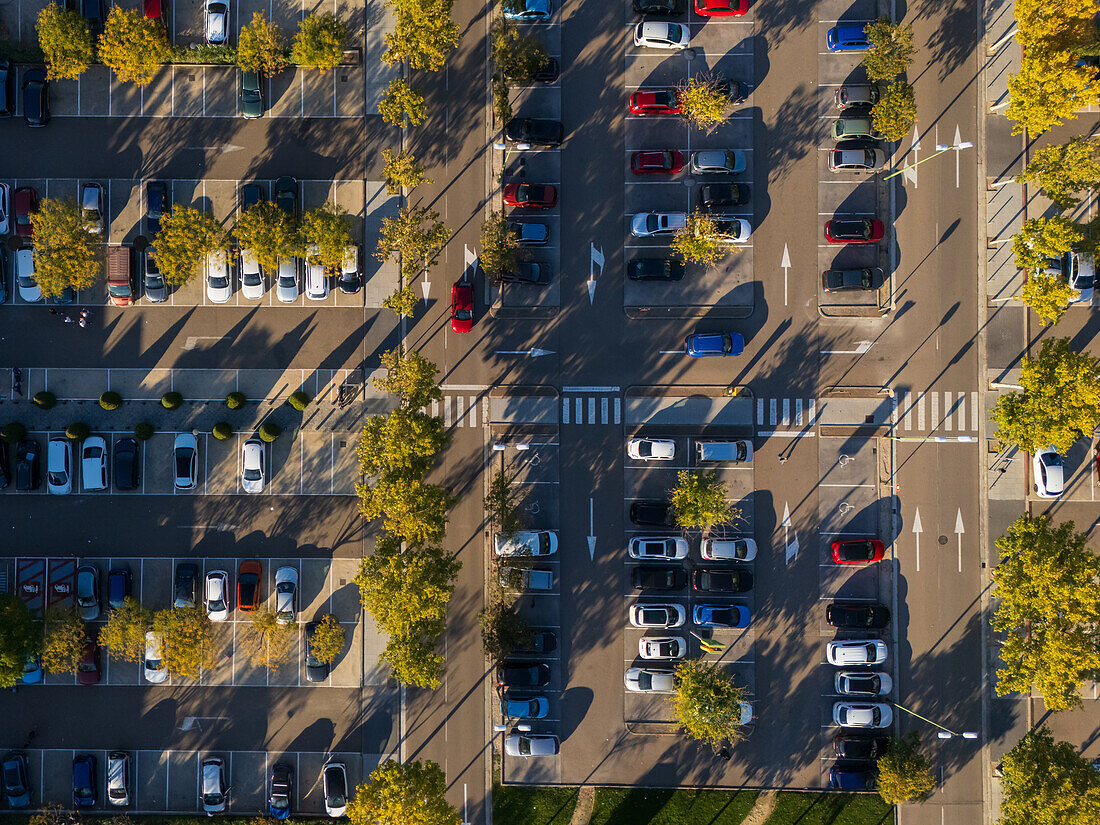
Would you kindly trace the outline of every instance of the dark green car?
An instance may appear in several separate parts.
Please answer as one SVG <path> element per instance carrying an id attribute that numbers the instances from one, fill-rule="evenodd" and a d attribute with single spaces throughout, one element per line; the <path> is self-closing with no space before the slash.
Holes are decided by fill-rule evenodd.
<path id="1" fill-rule="evenodd" d="M 260 77 L 258 73 L 253 71 L 242 71 L 240 86 L 240 111 L 242 116 L 246 118 L 258 118 L 262 116 L 264 109 L 264 102 Z"/>

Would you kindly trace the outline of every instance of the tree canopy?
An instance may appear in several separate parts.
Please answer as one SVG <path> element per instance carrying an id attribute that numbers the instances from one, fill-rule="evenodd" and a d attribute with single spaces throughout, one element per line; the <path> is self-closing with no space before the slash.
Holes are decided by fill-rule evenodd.
<path id="1" fill-rule="evenodd" d="M 478 615 L 483 647 L 486 655 L 491 661 L 498 661 L 504 658 L 521 644 L 529 643 L 534 635 L 531 628 L 515 608 L 515 598 L 507 598 L 498 586 L 491 589 L 485 608 Z"/>
<path id="2" fill-rule="evenodd" d="M 291 60 L 299 66 L 327 71 L 340 64 L 348 34 L 347 26 L 328 11 L 319 14 L 311 13 L 302 20 L 295 35 L 291 52 Z"/>
<path id="3" fill-rule="evenodd" d="M 523 525 L 523 519 L 517 506 L 518 490 L 513 484 L 514 476 L 502 469 L 493 474 L 484 502 L 485 511 L 497 533 L 507 537 L 517 532 Z"/>
<path id="4" fill-rule="evenodd" d="M 1002 795 L 998 825 L 1092 825 L 1100 820 L 1100 776 L 1072 745 L 1063 741 L 1055 742 L 1049 729 L 1044 725 L 1028 732 L 1001 760 L 1001 777 Z"/>
<path id="5" fill-rule="evenodd" d="M 383 149 L 382 154 L 384 161 L 383 176 L 386 182 L 387 190 L 390 195 L 399 195 L 402 191 L 402 187 L 411 188 L 424 184 L 431 184 L 433 181 L 426 177 L 426 168 L 410 152 L 402 151 L 395 154 L 388 149 Z"/>
<path id="6" fill-rule="evenodd" d="M 309 210 L 303 214 L 301 229 L 302 240 L 305 245 L 307 263 L 319 263 L 328 275 L 340 272 L 346 249 L 352 242 L 346 211 L 335 204 L 327 202 L 323 205 Z"/>
<path id="7" fill-rule="evenodd" d="M 929 759 L 919 751 L 919 735 L 914 731 L 903 738 L 891 738 L 886 751 L 877 761 L 877 789 L 880 796 L 887 804 L 894 805 L 926 799 L 934 790 L 936 782 Z"/>
<path id="8" fill-rule="evenodd" d="M 385 376 L 374 377 L 373 382 L 376 389 L 397 396 L 402 405 L 410 409 L 420 409 L 432 401 L 442 400 L 442 392 L 436 381 L 438 367 L 418 352 L 411 350 L 406 352 L 402 346 L 381 353 L 380 365 L 386 372 Z"/>
<path id="9" fill-rule="evenodd" d="M 262 607 L 251 614 L 251 632 L 244 647 L 253 666 L 273 672 L 294 660 L 298 653 L 298 627 L 296 623 L 280 623 L 277 613 L 270 608 Z"/>
<path id="10" fill-rule="evenodd" d="M 1071 287 L 1067 281 L 1059 275 L 1048 274 L 1040 271 L 1030 274 L 1023 287 L 1021 298 L 1024 304 L 1031 308 L 1038 316 L 1042 324 L 1057 323 L 1068 307 L 1070 302 L 1076 298 L 1078 291 Z"/>
<path id="11" fill-rule="evenodd" d="M 677 524 L 682 527 L 690 529 L 699 529 L 706 533 L 711 527 L 730 522 L 739 516 L 739 511 L 728 498 L 727 488 L 720 480 L 717 471 L 700 471 L 680 470 L 678 474 L 678 484 L 670 493 Z"/>
<path id="12" fill-rule="evenodd" d="M 871 111 L 873 129 L 889 141 L 898 141 L 904 138 L 913 127 L 917 114 L 914 91 L 911 85 L 902 81 L 896 81 L 889 85 Z"/>
<path id="13" fill-rule="evenodd" d="M 1084 234 L 1077 225 L 1068 219 L 1061 216 L 1026 219 L 1020 230 L 1013 238 L 1013 248 L 1017 267 L 1028 271 L 1040 269 L 1050 266 L 1047 260 L 1059 258 L 1084 239 Z"/>
<path id="14" fill-rule="evenodd" d="M 366 476 L 378 476 L 388 472 L 424 476 L 431 467 L 436 455 L 450 440 L 440 419 L 429 415 L 421 410 L 401 407 L 386 415 L 375 415 L 367 419 L 356 447 L 361 473 Z"/>
<path id="15" fill-rule="evenodd" d="M 153 623 L 153 613 L 136 600 L 127 596 L 122 607 L 110 610 L 105 627 L 100 631 L 100 642 L 108 651 L 113 659 L 137 663 L 143 659 L 145 651 L 145 635 Z"/>
<path id="16" fill-rule="evenodd" d="M 76 10 L 66 10 L 62 4 L 50 2 L 45 5 L 39 13 L 36 24 L 39 45 L 44 54 L 47 70 L 47 78 L 51 80 L 77 79 L 96 58 L 95 40 L 88 27 L 86 20 Z"/>
<path id="17" fill-rule="evenodd" d="M 310 645 L 310 651 L 313 657 L 325 664 L 333 664 L 343 651 L 346 640 L 346 630 L 332 614 L 326 614 L 317 624 Z"/>
<path id="18" fill-rule="evenodd" d="M 410 318 L 414 317 L 417 306 L 421 300 L 414 289 L 410 285 L 403 288 L 398 288 L 381 302 L 383 307 L 392 311 L 399 317 Z"/>
<path id="19" fill-rule="evenodd" d="M 25 663 L 28 657 L 37 653 L 42 643 L 42 628 L 23 600 L 10 594 L 0 594 L 0 688 L 9 688 L 15 686 L 23 675 Z"/>
<path id="20" fill-rule="evenodd" d="M 302 252 L 302 243 L 295 217 L 271 201 L 259 201 L 251 206 L 240 215 L 232 231 L 241 249 L 249 251 L 267 272 L 276 272 L 280 259 L 298 255 Z"/>
<path id="21" fill-rule="evenodd" d="M 386 633 L 393 635 L 402 634 L 412 627 L 442 629 L 447 607 L 454 588 L 454 578 L 461 566 L 456 557 L 436 545 L 401 547 L 401 541 L 395 536 L 380 536 L 372 553 L 363 559 L 355 580 L 359 589 L 363 606 Z"/>
<path id="22" fill-rule="evenodd" d="M 697 211 L 688 215 L 685 225 L 674 233 L 670 245 L 673 253 L 679 255 L 686 263 L 696 263 L 710 267 L 720 261 L 732 245 L 723 240 L 718 231 L 717 223 L 712 216 Z"/>
<path id="23" fill-rule="evenodd" d="M 1040 44 L 1025 45 L 1019 72 L 1008 77 L 1009 104 L 1005 111 L 1005 116 L 1014 122 L 1013 134 L 1021 134 L 1025 129 L 1034 137 L 1060 124 L 1063 119 L 1076 119 L 1076 111 L 1100 101 L 1100 85 L 1095 82 L 1093 70 L 1079 67 L 1077 55 L 1072 51 L 1052 49 Z"/>
<path id="24" fill-rule="evenodd" d="M 1076 136 L 1064 144 L 1050 145 L 1034 150 L 1022 174 L 1016 178 L 1017 182 L 1028 182 L 1039 186 L 1060 209 L 1070 209 L 1079 202 L 1078 193 L 1093 189 L 1100 185 L 1100 139 L 1086 136 Z"/>
<path id="25" fill-rule="evenodd" d="M 505 19 L 494 26 L 491 36 L 493 61 L 500 75 L 505 82 L 523 85 L 531 83 L 538 72 L 542 70 L 549 64 L 550 56 L 538 38 L 526 32 L 520 32 L 519 28 L 509 20 Z"/>
<path id="26" fill-rule="evenodd" d="M 864 31 L 872 47 L 864 55 L 862 62 L 869 79 L 873 82 L 892 79 L 906 72 L 915 52 L 912 42 L 913 32 L 911 24 L 897 24 L 885 17 L 865 25 Z"/>
<path id="27" fill-rule="evenodd" d="M 717 749 L 724 741 L 737 741 L 740 737 L 740 732 L 742 713 L 740 704 L 744 699 L 744 690 L 735 684 L 732 677 L 717 664 L 708 663 L 698 659 L 683 659 L 677 665 L 675 671 L 676 694 L 673 702 L 675 715 L 681 727 L 690 737 L 710 744 Z"/>
<path id="28" fill-rule="evenodd" d="M 382 60 L 389 63 L 405 62 L 413 70 L 439 71 L 443 68 L 447 54 L 457 46 L 459 37 L 459 27 L 450 18 L 454 0 L 386 0 L 396 19 L 395 30 L 383 36 L 386 47 Z"/>
<path id="29" fill-rule="evenodd" d="M 207 256 L 218 249 L 228 253 L 229 247 L 229 234 L 211 214 L 188 206 L 177 204 L 162 216 L 160 229 L 153 240 L 153 258 L 166 282 L 175 285 L 183 285 L 203 272 Z"/>
<path id="30" fill-rule="evenodd" d="M 197 680 L 204 669 L 209 670 L 214 668 L 214 648 L 211 633 L 212 626 L 204 609 L 193 607 L 175 607 L 157 612 L 154 617 L 153 628 L 163 634 L 163 662 L 167 670 L 174 675 Z"/>
<path id="31" fill-rule="evenodd" d="M 277 24 L 268 20 L 261 10 L 253 13 L 252 21 L 239 29 L 236 57 L 237 66 L 244 71 L 253 71 L 264 77 L 271 77 L 286 68 L 288 64 L 286 44 Z"/>
<path id="32" fill-rule="evenodd" d="M 375 256 L 382 262 L 399 256 L 402 275 L 408 280 L 434 266 L 450 234 L 445 225 L 439 219 L 439 213 L 424 207 L 405 207 L 401 209 L 396 217 L 384 217 Z"/>
<path id="33" fill-rule="evenodd" d="M 50 297 L 60 296 L 68 287 L 77 290 L 89 289 L 99 281 L 103 268 L 100 252 L 100 236 L 90 231 L 75 201 L 44 198 L 40 201 L 38 211 L 31 214 L 34 242 L 34 259 L 35 279 L 43 294 Z"/>
<path id="34" fill-rule="evenodd" d="M 356 484 L 356 489 L 360 499 L 360 510 L 367 520 L 382 518 L 384 529 L 391 534 L 399 536 L 414 544 L 441 541 L 445 533 L 448 512 L 455 502 L 455 498 L 446 488 L 428 483 L 414 476 L 394 473 L 382 475 L 373 485 Z"/>
<path id="35" fill-rule="evenodd" d="M 86 636 L 84 624 L 73 607 L 55 607 L 48 608 L 46 612 L 44 633 L 41 650 L 42 667 L 49 673 L 58 674 L 76 673 L 82 658 Z"/>
<path id="36" fill-rule="evenodd" d="M 692 77 L 677 87 L 677 96 L 682 118 L 696 128 L 708 131 L 726 121 L 729 108 L 733 101 L 729 92 L 729 81 L 715 74 L 703 73 Z"/>
<path id="37" fill-rule="evenodd" d="M 146 17 L 136 10 L 113 5 L 106 20 L 103 33 L 99 40 L 99 54 L 103 63 L 112 69 L 117 79 L 122 82 L 131 81 L 140 86 L 148 85 L 171 53 L 164 26 L 157 20 Z"/>
<path id="38" fill-rule="evenodd" d="M 507 220 L 501 212 L 493 211 L 483 223 L 481 229 L 479 262 L 481 267 L 490 279 L 497 279 L 504 273 L 516 271 L 520 257 L 525 257 L 525 252 L 516 234 L 510 230 Z"/>
<path id="39" fill-rule="evenodd" d="M 347 816 L 352 825 L 461 825 L 457 809 L 446 801 L 447 782 L 445 774 L 438 764 L 430 761 L 412 761 L 402 764 L 389 759 L 372 772 L 370 780 L 359 785 L 353 797 L 348 801 Z"/>
<path id="40" fill-rule="evenodd" d="M 386 95 L 379 101 L 378 108 L 383 120 L 402 129 L 408 125 L 417 126 L 424 122 L 427 116 L 427 109 L 423 93 L 413 89 L 405 78 L 393 78 L 389 84 Z"/>

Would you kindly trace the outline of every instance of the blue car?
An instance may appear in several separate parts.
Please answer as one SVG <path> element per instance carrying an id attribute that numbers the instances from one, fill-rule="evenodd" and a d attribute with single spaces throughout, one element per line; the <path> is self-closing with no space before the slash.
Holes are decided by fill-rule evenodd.
<path id="1" fill-rule="evenodd" d="M 859 51 L 869 49 L 871 45 L 864 31 L 864 23 L 849 23 L 847 24 L 839 24 L 828 30 L 827 37 L 827 46 L 830 51 Z"/>
<path id="2" fill-rule="evenodd" d="M 747 607 L 735 605 L 709 605 L 703 604 L 694 606 L 693 615 L 693 622 L 698 626 L 710 628 L 745 628 L 749 625 L 750 615 Z"/>
<path id="3" fill-rule="evenodd" d="M 0 771 L 2 778 L 4 795 L 11 809 L 22 809 L 30 806 L 30 793 L 27 769 L 27 761 L 23 754 L 13 752 L 5 755 L 0 765 Z"/>
<path id="4" fill-rule="evenodd" d="M 291 768 L 282 762 L 271 767 L 269 783 L 268 814 L 278 820 L 286 820 L 291 812 L 291 802 L 293 795 L 293 774 Z"/>
<path id="5" fill-rule="evenodd" d="M 23 684 L 28 685 L 41 683 L 43 674 L 42 673 L 40 659 L 36 656 L 32 655 L 27 657 L 24 667 L 24 671 L 21 680 Z"/>
<path id="6" fill-rule="evenodd" d="M 731 356 L 740 355 L 744 349 L 744 339 L 739 333 L 696 333 L 687 336 L 685 343 L 686 354 L 690 357 Z"/>
<path id="7" fill-rule="evenodd" d="M 830 788 L 845 791 L 865 791 L 873 788 L 875 772 L 871 769 L 862 767 L 839 767 L 835 766 L 830 768 L 828 781 Z"/>
<path id="8" fill-rule="evenodd" d="M 74 808 L 89 807 L 96 805 L 96 758 L 92 755 L 87 754 L 77 756 L 73 759 L 72 768 L 73 773 L 72 800 Z"/>

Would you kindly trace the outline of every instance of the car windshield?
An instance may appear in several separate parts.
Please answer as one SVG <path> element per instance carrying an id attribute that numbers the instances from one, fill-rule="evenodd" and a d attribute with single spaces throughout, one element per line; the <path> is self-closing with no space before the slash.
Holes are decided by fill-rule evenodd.
<path id="1" fill-rule="evenodd" d="M 254 574 L 245 574 L 239 577 L 238 584 L 240 599 L 243 603 L 250 603 L 253 598 L 256 586 L 258 582 L 258 577 Z"/>
<path id="2" fill-rule="evenodd" d="M 472 320 L 473 315 L 472 310 L 468 309 L 460 309 L 455 311 L 455 318 L 458 320 Z"/>
<path id="3" fill-rule="evenodd" d="M 176 450 L 176 475 L 181 478 L 185 478 L 190 476 L 192 458 L 195 453 L 189 448 L 181 448 Z"/>
<path id="4" fill-rule="evenodd" d="M 131 291 L 128 284 L 108 284 L 108 290 L 110 295 L 117 297 L 130 297 Z"/>
<path id="5" fill-rule="evenodd" d="M 281 287 L 292 287 L 296 286 L 296 276 L 294 275 L 281 274 L 278 278 L 278 285 Z"/>
<path id="6" fill-rule="evenodd" d="M 156 658 L 145 658 L 145 664 L 146 668 L 150 670 L 157 670 L 161 669 L 161 660 Z"/>
<path id="7" fill-rule="evenodd" d="M 248 481 L 257 481 L 261 479 L 262 475 L 259 469 L 253 468 L 249 468 L 244 470 L 244 479 Z"/>
<path id="8" fill-rule="evenodd" d="M 1042 460 L 1045 465 L 1051 467 L 1063 466 L 1063 459 L 1058 453 L 1046 453 L 1042 455 Z"/>
<path id="9" fill-rule="evenodd" d="M 519 741 L 519 746 L 518 750 L 521 755 L 530 755 L 531 751 L 530 740 L 525 737 L 521 737 Z"/>
<path id="10" fill-rule="evenodd" d="M 331 807 L 342 807 L 345 803 L 345 792 L 343 779 L 340 773 L 336 769 L 326 772 L 326 778 L 329 789 L 328 802 Z"/>
<path id="11" fill-rule="evenodd" d="M 67 483 L 68 477 L 67 473 L 60 471 L 50 471 L 48 474 L 50 484 L 56 486 L 63 486 Z"/>
<path id="12" fill-rule="evenodd" d="M 212 288 L 220 289 L 227 288 L 229 284 L 228 278 L 224 276 L 212 275 L 209 279 L 209 283 Z"/>
<path id="13" fill-rule="evenodd" d="M 667 36 L 670 41 L 677 41 L 681 40 L 682 28 L 679 24 L 669 23 L 667 30 Z"/>
<path id="14" fill-rule="evenodd" d="M 29 288 L 35 287 L 36 283 L 33 277 L 20 275 L 22 276 L 17 276 L 17 282 L 20 287 Z"/>
<path id="15" fill-rule="evenodd" d="M 4 783 L 6 788 L 10 790 L 19 789 L 21 785 L 18 769 L 14 763 L 7 763 L 4 767 Z"/>
<path id="16" fill-rule="evenodd" d="M 246 272 L 242 274 L 242 283 L 247 286 L 262 285 L 262 278 L 258 272 Z"/>
<path id="17" fill-rule="evenodd" d="M 81 662 L 78 668 L 80 672 L 95 672 L 96 668 L 94 662 Z"/>

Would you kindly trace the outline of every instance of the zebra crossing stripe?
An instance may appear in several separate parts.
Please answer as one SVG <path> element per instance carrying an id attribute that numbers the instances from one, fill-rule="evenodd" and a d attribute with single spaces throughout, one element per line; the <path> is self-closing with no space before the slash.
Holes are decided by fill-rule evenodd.
<path id="1" fill-rule="evenodd" d="M 790 422 L 790 400 L 786 398 L 782 398 L 782 426 L 789 426 Z"/>
<path id="2" fill-rule="evenodd" d="M 601 424 L 608 424 L 608 417 L 609 405 L 607 397 L 601 397 Z"/>
<path id="3" fill-rule="evenodd" d="M 803 400 L 800 398 L 795 400 L 795 422 L 796 426 L 801 426 L 803 423 Z"/>
<path id="4" fill-rule="evenodd" d="M 971 391 L 971 430 L 977 432 L 979 428 L 978 401 L 978 395 L 977 391 Z"/>
<path id="5" fill-rule="evenodd" d="M 562 424 L 570 424 L 570 404 L 568 398 L 562 398 Z"/>
<path id="6" fill-rule="evenodd" d="M 777 399 L 773 398 L 769 400 L 769 424 L 773 426 L 777 423 Z"/>
<path id="7" fill-rule="evenodd" d="M 617 395 L 614 399 L 614 424 L 618 426 L 621 422 L 621 400 Z"/>
<path id="8" fill-rule="evenodd" d="M 473 427 L 477 427 L 477 407 L 476 402 L 477 400 L 475 396 L 469 397 L 469 402 L 467 410 L 468 418 L 468 426 Z"/>
<path id="9" fill-rule="evenodd" d="M 579 424 L 583 423 L 583 399 L 579 397 L 575 399 L 575 413 L 576 423 Z"/>
<path id="10" fill-rule="evenodd" d="M 764 398 L 757 398 L 757 424 L 762 426 L 765 422 L 764 417 Z"/>

